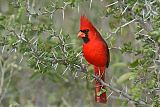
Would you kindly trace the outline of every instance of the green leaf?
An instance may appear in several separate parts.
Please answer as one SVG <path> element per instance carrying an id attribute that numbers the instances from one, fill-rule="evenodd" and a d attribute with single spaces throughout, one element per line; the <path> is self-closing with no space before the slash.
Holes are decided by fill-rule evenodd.
<path id="1" fill-rule="evenodd" d="M 123 62 L 119 62 L 114 64 L 113 63 L 112 67 L 126 67 L 127 65 L 127 64 Z"/>
<path id="2" fill-rule="evenodd" d="M 136 75 L 135 74 L 134 72 L 130 72 L 126 73 L 119 77 L 119 79 L 117 81 L 118 84 L 120 84 L 128 80 L 132 77 Z"/>
<path id="3" fill-rule="evenodd" d="M 1 16 L 0 14 L 0 21 L 3 21 L 6 17 L 5 16 Z"/>
<path id="4" fill-rule="evenodd" d="M 97 96 L 100 96 L 102 93 L 107 92 L 105 91 L 107 90 L 102 88 L 97 94 Z"/>
<path id="5" fill-rule="evenodd" d="M 130 64 L 130 67 L 135 68 L 137 65 L 138 67 L 138 63 L 139 65 L 138 59 L 136 60 Z"/>
<path id="6" fill-rule="evenodd" d="M 132 94 L 133 99 L 137 101 L 140 99 L 142 92 L 142 90 L 138 84 L 137 84 L 132 87 L 131 88 L 129 91 L 130 94 Z"/>
<path id="7" fill-rule="evenodd" d="M 158 37 L 158 41 L 160 44 L 160 37 Z"/>
<path id="8" fill-rule="evenodd" d="M 2 25 L 0 25 L 0 30 L 4 30 L 6 28 Z"/>

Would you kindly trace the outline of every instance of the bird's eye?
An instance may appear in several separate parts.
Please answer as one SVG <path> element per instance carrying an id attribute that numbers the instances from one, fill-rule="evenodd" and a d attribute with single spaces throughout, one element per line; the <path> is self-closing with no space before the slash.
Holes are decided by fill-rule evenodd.
<path id="1" fill-rule="evenodd" d="M 89 31 L 89 29 L 87 29 L 84 31 L 88 33 Z"/>
<path id="2" fill-rule="evenodd" d="M 89 32 L 89 29 L 84 29 L 86 30 L 79 30 L 82 32 L 86 34 Z"/>
<path id="3" fill-rule="evenodd" d="M 87 29 L 83 31 L 85 32 L 83 33 L 87 34 L 89 31 L 89 29 Z"/>

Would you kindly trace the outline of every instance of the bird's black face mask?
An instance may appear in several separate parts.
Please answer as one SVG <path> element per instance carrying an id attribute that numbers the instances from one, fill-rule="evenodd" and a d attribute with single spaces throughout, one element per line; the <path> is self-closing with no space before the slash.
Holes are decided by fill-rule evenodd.
<path id="1" fill-rule="evenodd" d="M 89 29 L 85 29 L 87 30 L 80 30 L 80 34 L 77 35 L 82 38 L 85 44 L 86 43 L 89 41 L 88 35 Z M 81 36 L 82 35 L 84 36 Z"/>

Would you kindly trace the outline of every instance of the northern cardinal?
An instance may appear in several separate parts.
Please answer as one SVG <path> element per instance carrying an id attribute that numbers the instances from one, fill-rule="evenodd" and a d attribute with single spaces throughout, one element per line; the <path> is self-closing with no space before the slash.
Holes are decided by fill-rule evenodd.
<path id="1" fill-rule="evenodd" d="M 101 77 L 102 80 L 105 81 L 105 68 L 109 66 L 110 58 L 108 46 L 107 44 L 100 34 L 93 25 L 87 18 L 86 16 L 81 16 L 80 21 L 80 30 L 78 34 L 78 37 L 82 38 L 84 43 L 83 42 L 83 47 L 82 49 L 84 56 L 88 63 L 93 65 L 94 67 L 95 75 Z M 103 93 L 99 95 L 98 94 L 101 90 L 105 88 L 101 83 L 95 80 L 95 101 L 99 103 L 106 103 L 107 101 L 106 92 L 102 91 Z"/>

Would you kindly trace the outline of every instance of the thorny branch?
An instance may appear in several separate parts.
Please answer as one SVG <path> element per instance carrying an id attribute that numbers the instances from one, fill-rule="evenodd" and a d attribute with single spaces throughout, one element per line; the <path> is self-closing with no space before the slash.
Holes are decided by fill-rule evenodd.
<path id="1" fill-rule="evenodd" d="M 148 103 L 142 100 L 139 100 L 137 101 L 132 98 L 132 96 L 131 96 L 126 93 L 124 93 L 124 92 L 117 89 L 106 83 L 102 80 L 100 80 L 102 79 L 97 76 L 93 74 L 92 73 L 92 77 L 93 77 L 97 80 L 103 85 L 107 87 L 113 91 L 121 95 L 127 99 L 129 100 L 127 101 L 131 101 L 135 103 L 135 104 L 146 105 L 150 105 Z"/>
<path id="2" fill-rule="evenodd" d="M 118 31 L 122 28 L 123 28 L 128 25 L 138 20 L 136 19 L 134 19 L 118 27 L 117 28 L 115 31 L 111 32 L 107 38 L 106 37 L 106 41 L 108 39 L 113 35 L 117 34 Z"/>
<path id="3" fill-rule="evenodd" d="M 52 19 L 54 13 L 58 10 L 62 10 L 62 17 L 64 21 L 64 15 L 65 13 L 64 12 L 67 6 L 71 4 L 71 2 L 63 2 L 64 4 L 65 5 L 60 7 L 58 6 L 54 3 L 51 3 L 51 7 L 54 8 L 52 10 L 48 10 L 48 9 L 44 7 L 44 11 L 40 11 L 42 10 L 40 8 L 38 12 L 37 13 L 34 9 L 34 5 L 35 5 L 33 1 L 32 6 L 31 8 L 29 0 L 27 0 L 26 5 L 27 5 L 27 9 L 26 10 L 29 15 L 29 21 L 31 21 L 31 17 L 35 15 L 39 16 L 40 15 L 48 15 L 49 14 Z"/>

